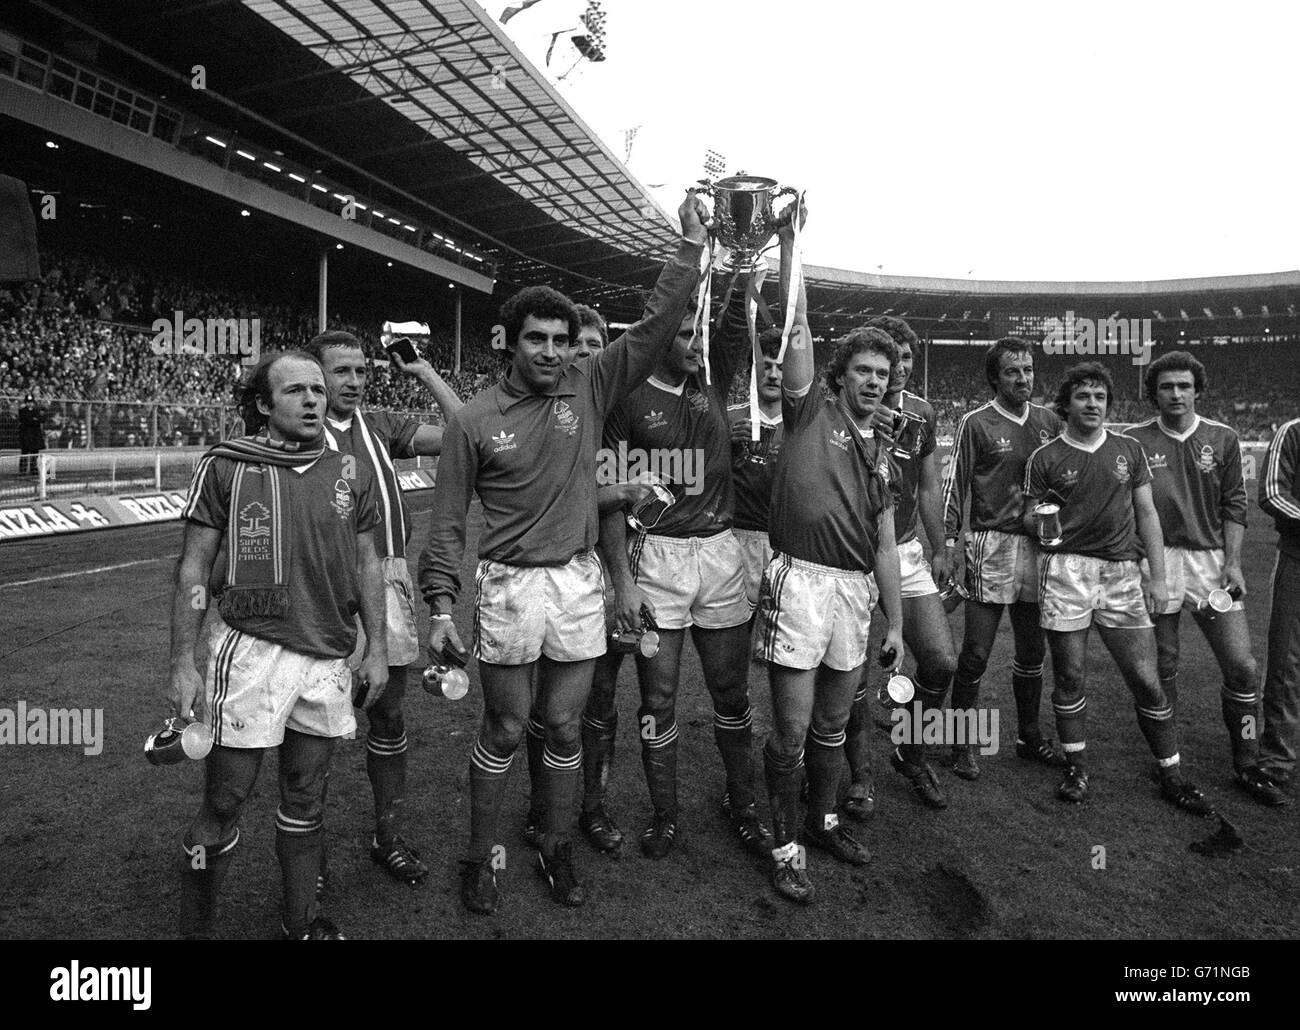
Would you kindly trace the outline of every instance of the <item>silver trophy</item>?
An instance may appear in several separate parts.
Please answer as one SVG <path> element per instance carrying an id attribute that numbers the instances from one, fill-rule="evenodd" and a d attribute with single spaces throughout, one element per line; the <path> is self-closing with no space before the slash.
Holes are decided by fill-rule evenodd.
<path id="1" fill-rule="evenodd" d="M 762 267 L 761 251 L 766 247 L 778 230 L 781 218 L 772 211 L 775 199 L 784 195 L 797 196 L 798 191 L 792 187 L 781 187 L 775 180 L 760 176 L 736 175 L 711 183 L 704 179 L 691 191 L 705 194 L 712 199 L 715 233 L 729 252 L 718 267 L 725 273 L 750 273 Z"/>
<path id="2" fill-rule="evenodd" d="M 1037 522 L 1039 542 L 1042 546 L 1051 547 L 1061 545 L 1063 538 L 1059 515 L 1060 505 L 1051 502 L 1037 504 L 1031 511 Z"/>

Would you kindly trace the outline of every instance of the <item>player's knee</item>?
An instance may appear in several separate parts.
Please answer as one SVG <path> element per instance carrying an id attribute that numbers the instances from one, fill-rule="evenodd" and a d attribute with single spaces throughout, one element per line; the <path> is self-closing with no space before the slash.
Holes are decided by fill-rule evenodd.
<path id="1" fill-rule="evenodd" d="M 958 659 L 951 646 L 930 646 L 917 655 L 918 675 L 928 682 L 947 681 L 956 673 L 958 666 Z"/>
<path id="2" fill-rule="evenodd" d="M 1226 688 L 1233 693 L 1243 695 L 1255 693 L 1258 685 L 1258 666 L 1252 654 L 1246 653 L 1238 657 L 1227 666 L 1224 673 L 1224 683 Z"/>
<path id="3" fill-rule="evenodd" d="M 958 658 L 955 671 L 966 681 L 972 683 L 981 679 L 987 667 L 989 655 L 988 649 L 980 646 L 969 644 L 964 645 Z"/>
<path id="4" fill-rule="evenodd" d="M 395 740 L 404 736 L 405 730 L 404 714 L 401 705 L 381 709 L 378 704 L 368 712 L 370 722 L 369 731 L 370 736 L 386 740 Z"/>
<path id="5" fill-rule="evenodd" d="M 1054 703 L 1058 705 L 1075 702 L 1082 696 L 1084 686 L 1081 671 L 1068 667 L 1054 668 L 1054 687 L 1052 697 Z"/>
<path id="6" fill-rule="evenodd" d="M 766 744 L 766 750 L 782 764 L 790 765 L 796 763 L 804 749 L 809 727 L 807 722 L 792 720 L 778 720 L 774 726 Z"/>
<path id="7" fill-rule="evenodd" d="M 544 722 L 546 746 L 557 753 L 569 753 L 575 750 L 579 746 L 580 738 L 580 718 L 575 714 L 572 718 L 558 719 L 551 719 Z"/>
<path id="8" fill-rule="evenodd" d="M 323 817 L 328 762 L 312 762 L 298 765 L 289 769 L 282 770 L 280 779 L 281 807 L 285 814 L 296 820 L 317 821 Z"/>
<path id="9" fill-rule="evenodd" d="M 496 755 L 512 755 L 522 742 L 525 730 L 525 722 L 513 715 L 498 715 L 485 718 L 479 739 Z"/>

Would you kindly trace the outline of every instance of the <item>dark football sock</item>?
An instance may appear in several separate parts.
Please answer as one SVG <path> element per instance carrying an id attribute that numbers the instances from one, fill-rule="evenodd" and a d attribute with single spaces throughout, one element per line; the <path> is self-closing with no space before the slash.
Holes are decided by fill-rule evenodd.
<path id="1" fill-rule="evenodd" d="M 526 727 L 526 735 L 525 739 L 527 763 L 529 774 L 529 805 L 528 824 L 533 825 L 541 825 L 544 820 L 543 757 L 545 748 L 545 728 L 534 714 L 530 714 Z"/>
<path id="2" fill-rule="evenodd" d="M 746 808 L 754 803 L 754 773 L 752 749 L 752 712 L 747 704 L 744 710 L 739 716 L 725 716 L 715 710 L 713 719 L 715 740 L 723 762 L 726 775 L 726 788 L 735 810 Z"/>
<path id="3" fill-rule="evenodd" d="M 1036 742 L 1042 739 L 1043 734 L 1040 725 L 1041 698 L 1043 689 L 1042 664 L 1031 667 L 1023 666 L 1013 660 L 1012 675 L 1012 684 L 1017 713 L 1019 739 L 1028 742 Z"/>
<path id="4" fill-rule="evenodd" d="M 775 846 L 779 849 L 795 841 L 799 825 L 798 813 L 799 797 L 804 775 L 803 752 L 791 758 L 774 751 L 770 741 L 764 748 L 764 770 L 772 817 Z"/>
<path id="5" fill-rule="evenodd" d="M 808 735 L 804 759 L 809 787 L 806 818 L 809 826 L 824 828 L 827 816 L 832 815 L 835 810 L 843 763 L 843 753 L 846 736 L 845 731 L 824 735 L 813 729 Z"/>
<path id="6" fill-rule="evenodd" d="M 1161 764 L 1162 769 L 1169 765 L 1173 765 L 1178 753 L 1178 736 L 1173 717 L 1173 707 L 1167 704 L 1160 708 L 1150 708 L 1135 706 L 1140 729 L 1153 755 Z"/>
<path id="7" fill-rule="evenodd" d="M 675 820 L 677 816 L 677 770 L 678 730 L 674 719 L 665 726 L 661 723 L 657 725 L 658 733 L 651 735 L 643 734 L 641 743 L 643 767 L 652 804 L 656 815 Z M 641 725 L 647 725 L 642 712 Z"/>
<path id="8" fill-rule="evenodd" d="M 617 715 L 613 714 L 608 720 L 597 720 L 586 715 L 582 717 L 581 732 L 583 759 L 584 797 L 582 806 L 584 811 L 593 812 L 604 804 L 607 794 L 608 781 L 614 759 L 617 730 Z"/>
<path id="9" fill-rule="evenodd" d="M 514 753 L 499 755 L 488 749 L 480 738 L 473 751 L 470 766 L 471 813 L 469 850 L 467 858 L 480 863 L 489 857 L 496 842 L 498 817 Z"/>
<path id="10" fill-rule="evenodd" d="M 210 939 L 214 938 L 219 895 L 239 839 L 239 833 L 237 828 L 233 836 L 225 842 L 210 846 L 196 845 L 187 837 L 183 842 L 183 855 L 181 867 L 180 933 L 184 939 Z"/>
<path id="11" fill-rule="evenodd" d="M 1081 755 L 1086 741 L 1086 713 L 1087 703 L 1086 696 L 1080 696 L 1077 700 L 1066 703 L 1053 702 L 1058 738 L 1068 761 L 1074 764 L 1080 764 L 1075 755 Z"/>
<path id="12" fill-rule="evenodd" d="M 1259 752 L 1258 730 L 1259 720 L 1258 709 L 1259 701 L 1255 694 L 1235 693 L 1225 684 L 1221 689 L 1221 706 L 1223 720 L 1229 735 L 1233 758 L 1234 769 L 1238 771 L 1257 764 Z"/>
<path id="13" fill-rule="evenodd" d="M 406 791 L 406 761 L 407 739 L 404 731 L 394 738 L 380 738 L 371 731 L 366 738 L 366 766 L 374 797 L 376 821 L 375 837 L 380 844 L 388 844 L 399 830 L 399 818 Z"/>
<path id="14" fill-rule="evenodd" d="M 323 821 L 321 817 L 305 820 L 287 815 L 282 808 L 277 811 L 276 826 L 276 851 L 281 867 L 284 907 L 284 927 L 290 938 L 297 938 L 305 931 L 315 916 L 317 908 L 316 892 L 323 847 Z"/>

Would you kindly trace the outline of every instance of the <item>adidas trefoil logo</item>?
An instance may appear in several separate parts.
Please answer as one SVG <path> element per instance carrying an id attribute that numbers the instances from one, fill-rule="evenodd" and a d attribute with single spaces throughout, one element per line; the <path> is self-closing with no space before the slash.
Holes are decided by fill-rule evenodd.
<path id="1" fill-rule="evenodd" d="M 510 450 L 517 449 L 517 445 L 513 442 L 516 434 L 512 433 L 507 434 L 503 429 L 500 433 L 491 437 L 494 444 L 493 453 L 499 453 Z"/>
<path id="2" fill-rule="evenodd" d="M 829 442 L 840 449 L 847 452 L 850 438 L 847 432 L 840 430 L 833 430 L 829 438 Z"/>

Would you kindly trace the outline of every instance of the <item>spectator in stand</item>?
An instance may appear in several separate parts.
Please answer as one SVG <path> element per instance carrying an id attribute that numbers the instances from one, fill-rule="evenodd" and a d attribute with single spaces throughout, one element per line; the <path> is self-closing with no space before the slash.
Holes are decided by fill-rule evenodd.
<path id="1" fill-rule="evenodd" d="M 44 449 L 45 443 L 44 433 L 42 428 L 45 418 L 44 412 L 38 407 L 34 396 L 29 392 L 18 412 L 18 438 L 21 456 L 19 466 L 19 475 L 37 475 L 37 458 L 34 456 Z"/>

